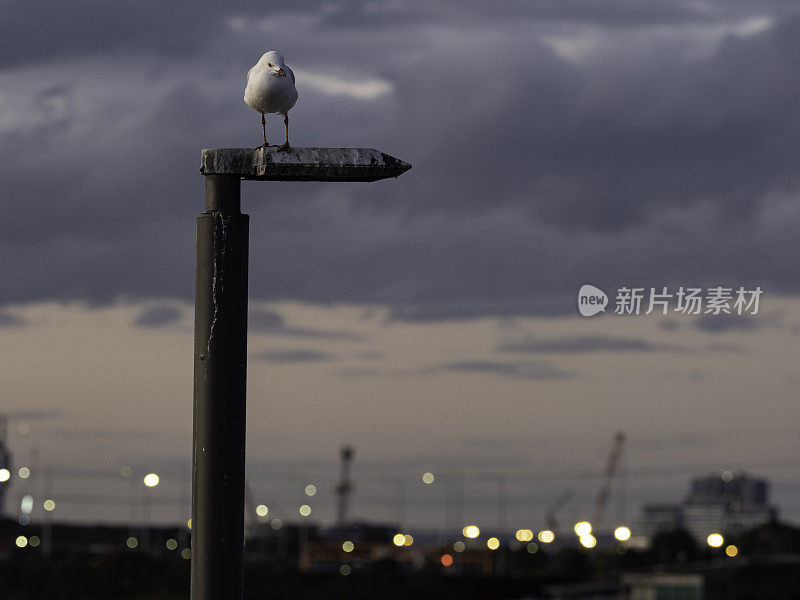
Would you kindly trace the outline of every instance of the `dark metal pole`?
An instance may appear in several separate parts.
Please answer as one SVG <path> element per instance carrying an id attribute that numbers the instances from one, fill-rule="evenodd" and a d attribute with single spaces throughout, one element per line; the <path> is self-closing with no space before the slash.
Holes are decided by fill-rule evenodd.
<path id="1" fill-rule="evenodd" d="M 191 600 L 240 600 L 242 596 L 244 528 L 245 450 L 245 413 L 247 329 L 248 216 L 240 212 L 240 177 L 232 175 L 206 175 L 205 211 L 197 216 L 197 249 L 195 323 L 192 533 Z"/>

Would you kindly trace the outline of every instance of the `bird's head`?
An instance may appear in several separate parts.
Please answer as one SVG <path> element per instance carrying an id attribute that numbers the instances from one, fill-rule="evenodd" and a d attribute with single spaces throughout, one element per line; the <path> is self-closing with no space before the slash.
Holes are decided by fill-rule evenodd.
<path id="1" fill-rule="evenodd" d="M 266 68 L 271 75 L 278 76 L 286 76 L 284 69 L 284 59 L 282 55 L 275 51 L 269 51 L 262 56 L 259 62 L 261 66 Z"/>

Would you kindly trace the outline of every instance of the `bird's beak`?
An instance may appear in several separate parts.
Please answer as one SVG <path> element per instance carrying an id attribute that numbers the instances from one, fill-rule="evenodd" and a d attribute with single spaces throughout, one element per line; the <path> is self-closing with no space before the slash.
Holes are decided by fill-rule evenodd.
<path id="1" fill-rule="evenodd" d="M 286 76 L 286 75 L 285 71 L 281 68 L 279 68 L 277 72 L 278 75 L 281 76 Z"/>

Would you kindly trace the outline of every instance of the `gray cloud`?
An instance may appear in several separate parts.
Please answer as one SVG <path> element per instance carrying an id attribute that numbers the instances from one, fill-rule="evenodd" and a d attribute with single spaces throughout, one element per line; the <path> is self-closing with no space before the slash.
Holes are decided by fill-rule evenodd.
<path id="1" fill-rule="evenodd" d="M 365 340 L 364 336 L 346 331 L 337 331 L 287 326 L 283 316 L 276 312 L 265 310 L 250 310 L 248 314 L 248 329 L 252 332 L 266 333 L 290 337 L 309 338 L 327 340 L 360 341 Z"/>
<path id="2" fill-rule="evenodd" d="M 693 320 L 692 324 L 697 329 L 706 332 L 713 333 L 717 333 L 734 330 L 735 331 L 752 331 L 764 325 L 764 323 L 753 316 L 745 315 L 725 315 L 727 314 L 713 315 L 703 315 Z"/>
<path id="3" fill-rule="evenodd" d="M 800 160 L 799 10 L 790 5 L 725 3 L 701 11 L 691 2 L 660 3 L 606 2 L 602 9 L 575 2 L 490 6 L 482 3 L 378 3 L 370 8 L 349 2 L 262 5 L 244 2 L 191 10 L 181 1 L 164 8 L 123 1 L 108 9 L 80 1 L 67 7 L 14 3 L 1 24 L 0 137 L 6 195 L 16 198 L 14 218 L 0 222 L 0 266 L 6 277 L 0 303 L 46 300 L 191 299 L 193 284 L 193 214 L 201 210 L 202 186 L 197 160 L 200 147 L 255 145 L 259 137 L 258 117 L 240 101 L 244 74 L 270 41 L 297 71 L 301 97 L 293 112 L 292 135 L 296 145 L 373 145 L 414 163 L 414 170 L 397 180 L 366 185 L 244 184 L 244 206 L 251 215 L 251 296 L 255 299 L 388 305 L 394 319 L 432 320 L 493 315 L 574 313 L 574 292 L 581 281 L 597 281 L 601 286 L 760 285 L 771 292 L 797 293 Z M 326 92 L 324 77 L 379 80 L 392 91 L 373 100 Z M 324 332 L 284 329 L 284 334 L 324 338 Z"/>
<path id="4" fill-rule="evenodd" d="M 310 349 L 295 349 L 293 350 L 286 350 L 266 351 L 255 354 L 252 358 L 269 362 L 314 362 L 334 360 L 334 356 L 329 354 Z"/>
<path id="5" fill-rule="evenodd" d="M 22 318 L 16 315 L 9 313 L 5 311 L 0 311 L 0 328 L 9 327 L 22 327 L 27 325 L 27 322 Z"/>
<path id="6" fill-rule="evenodd" d="M 599 352 L 651 352 L 655 351 L 670 352 L 683 351 L 681 347 L 667 344 L 655 343 L 637 338 L 626 338 L 597 335 L 595 336 L 579 336 L 543 339 L 531 337 L 519 342 L 511 342 L 502 344 L 498 347 L 498 351 L 508 353 L 517 353 L 536 354 L 540 353 L 555 354 L 569 354 Z"/>
<path id="7" fill-rule="evenodd" d="M 143 310 L 134 321 L 135 325 L 143 327 L 160 327 L 173 324 L 179 321 L 182 316 L 182 311 L 172 306 L 155 306 Z"/>
<path id="8" fill-rule="evenodd" d="M 385 368 L 367 367 L 345 368 L 338 371 L 339 375 L 345 377 L 381 377 L 396 378 L 434 375 L 448 372 L 482 374 L 486 374 L 509 378 L 534 379 L 571 379 L 575 377 L 574 373 L 560 369 L 547 362 L 518 362 L 483 360 L 461 361 L 411 368 Z"/>
<path id="9" fill-rule="evenodd" d="M 444 365 L 440 368 L 445 371 L 481 373 L 495 374 L 500 376 L 527 379 L 570 379 L 574 377 L 573 373 L 556 368 L 546 363 L 514 363 L 498 361 L 465 361 L 461 362 L 455 362 Z"/>

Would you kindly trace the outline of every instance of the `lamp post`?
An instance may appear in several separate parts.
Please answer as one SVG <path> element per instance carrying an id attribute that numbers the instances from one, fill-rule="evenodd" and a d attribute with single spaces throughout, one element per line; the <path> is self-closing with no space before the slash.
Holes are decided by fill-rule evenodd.
<path id="1" fill-rule="evenodd" d="M 287 152 L 278 152 L 273 148 L 203 149 L 200 172 L 206 177 L 205 210 L 197 216 L 197 244 L 194 359 L 191 600 L 240 600 L 242 596 L 245 486 L 245 436 L 248 246 L 249 216 L 241 212 L 240 180 L 283 181 L 374 181 L 399 175 L 411 168 L 410 164 L 373 149 L 333 148 L 293 148 Z"/>

